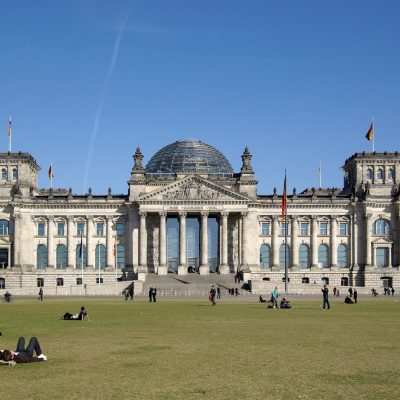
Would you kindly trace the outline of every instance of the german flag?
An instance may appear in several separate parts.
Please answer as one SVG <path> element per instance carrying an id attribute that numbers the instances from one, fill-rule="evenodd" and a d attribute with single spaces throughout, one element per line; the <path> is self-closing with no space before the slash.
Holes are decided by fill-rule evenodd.
<path id="1" fill-rule="evenodd" d="M 374 129 L 374 122 L 371 122 L 370 128 L 369 129 L 366 135 L 365 136 L 368 141 L 371 141 L 373 139 Z"/>
<path id="2" fill-rule="evenodd" d="M 285 172 L 284 186 L 283 190 L 282 203 L 282 220 L 284 220 L 286 215 L 287 203 L 287 199 L 286 182 L 286 174 Z"/>
<path id="3" fill-rule="evenodd" d="M 10 138 L 12 134 L 12 121 L 10 116 L 9 120 L 8 133 L 8 137 Z"/>
<path id="4" fill-rule="evenodd" d="M 50 180 L 54 177 L 52 169 L 52 165 L 51 163 L 48 171 L 48 176 Z"/>

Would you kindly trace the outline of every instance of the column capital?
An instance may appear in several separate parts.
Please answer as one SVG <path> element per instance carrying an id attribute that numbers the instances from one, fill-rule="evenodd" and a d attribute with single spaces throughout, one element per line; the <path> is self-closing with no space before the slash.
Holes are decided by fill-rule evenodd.
<path id="1" fill-rule="evenodd" d="M 247 217 L 248 213 L 248 211 L 243 211 L 242 210 L 241 215 L 243 218 Z"/>
<path id="2" fill-rule="evenodd" d="M 224 219 L 228 217 L 229 213 L 228 211 L 222 211 L 221 214 L 222 218 L 224 218 Z"/>
<path id="3" fill-rule="evenodd" d="M 139 211 L 140 218 L 141 217 L 146 217 L 147 216 L 147 212 L 145 211 Z"/>
<path id="4" fill-rule="evenodd" d="M 186 217 L 187 216 L 187 212 L 185 211 L 180 211 L 179 214 L 179 216 L 181 219 Z"/>
<path id="5" fill-rule="evenodd" d="M 113 216 L 109 215 L 105 215 L 107 216 L 105 217 L 107 221 L 111 221 L 112 222 L 113 220 Z"/>
<path id="6" fill-rule="evenodd" d="M 68 222 L 74 222 L 74 216 L 68 215 L 66 218 Z"/>
<path id="7" fill-rule="evenodd" d="M 21 214 L 17 213 L 19 214 L 14 214 L 13 217 L 14 220 L 21 220 L 22 218 Z"/>
<path id="8" fill-rule="evenodd" d="M 93 216 L 91 215 L 87 215 L 89 216 L 86 216 L 87 221 L 89 222 L 93 220 Z"/>
<path id="9" fill-rule="evenodd" d="M 205 219 L 208 218 L 209 214 L 209 212 L 207 211 L 201 211 L 201 217 Z"/>
<path id="10" fill-rule="evenodd" d="M 316 216 L 318 215 L 311 215 L 310 218 L 312 222 L 317 222 L 318 217 Z"/>
<path id="11" fill-rule="evenodd" d="M 159 215 L 161 218 L 165 218 L 167 216 L 167 212 L 165 211 L 161 211 L 160 210 Z"/>
<path id="12" fill-rule="evenodd" d="M 337 221 L 337 218 L 339 218 L 335 215 L 331 215 L 330 218 L 331 222 L 333 222 Z"/>
<path id="13" fill-rule="evenodd" d="M 373 214 L 371 213 L 367 213 L 364 215 L 364 219 L 368 221 L 369 220 L 371 220 Z"/>
<path id="14" fill-rule="evenodd" d="M 53 221 L 54 220 L 54 216 L 53 215 L 49 215 L 47 218 L 49 222 Z"/>

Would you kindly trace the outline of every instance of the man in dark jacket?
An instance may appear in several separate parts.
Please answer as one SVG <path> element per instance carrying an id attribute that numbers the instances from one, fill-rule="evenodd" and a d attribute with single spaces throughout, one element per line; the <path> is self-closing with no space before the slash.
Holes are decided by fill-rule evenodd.
<path id="1" fill-rule="evenodd" d="M 323 308 L 324 310 L 326 305 L 328 310 L 329 309 L 330 309 L 329 299 L 328 298 L 328 294 L 329 290 L 325 284 L 323 288 L 324 289 L 321 289 L 323 296 Z"/>
<path id="2" fill-rule="evenodd" d="M 354 289 L 353 294 L 354 302 L 357 303 L 358 294 L 356 289 Z"/>
<path id="3" fill-rule="evenodd" d="M 25 337 L 20 337 L 18 341 L 17 348 L 15 352 L 8 350 L 2 350 L 0 353 L 0 359 L 6 362 L 14 361 L 16 363 L 27 363 L 34 362 L 47 361 L 47 357 L 43 354 L 40 346 L 38 341 L 36 337 L 31 338 L 27 348 L 25 349 Z M 36 357 L 33 356 L 34 352 L 36 353 Z"/>

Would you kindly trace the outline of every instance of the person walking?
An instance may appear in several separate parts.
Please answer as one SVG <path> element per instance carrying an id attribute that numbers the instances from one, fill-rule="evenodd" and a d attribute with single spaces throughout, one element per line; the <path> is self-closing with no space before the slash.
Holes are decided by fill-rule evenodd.
<path id="1" fill-rule="evenodd" d="M 329 290 L 325 284 L 323 288 L 324 289 L 321 289 L 323 296 L 323 308 L 324 310 L 327 305 L 327 309 L 330 309 L 330 306 L 328 296 Z"/>
<path id="2" fill-rule="evenodd" d="M 152 302 L 152 297 L 153 299 L 152 294 L 153 288 L 151 287 L 150 286 L 148 293 L 149 298 L 149 302 Z"/>
<path id="3" fill-rule="evenodd" d="M 221 299 L 221 289 L 219 285 L 217 288 L 217 299 Z"/>
<path id="4" fill-rule="evenodd" d="M 348 290 L 349 294 L 350 299 L 351 298 L 353 294 L 353 290 L 351 286 Z"/>
<path id="5" fill-rule="evenodd" d="M 158 288 L 154 287 L 152 289 L 152 296 L 153 302 L 156 302 L 157 289 Z"/>
<path id="6" fill-rule="evenodd" d="M 38 301 L 41 300 L 39 301 L 43 301 L 43 288 L 41 285 L 38 296 Z"/>
<path id="7" fill-rule="evenodd" d="M 391 287 L 391 292 L 392 298 L 394 295 L 395 291 L 393 287 Z"/>
<path id="8" fill-rule="evenodd" d="M 278 309 L 278 299 L 279 295 L 278 290 L 276 285 L 271 294 L 272 304 L 274 309 Z"/>
<path id="9" fill-rule="evenodd" d="M 354 302 L 357 303 L 358 294 L 356 288 L 355 288 L 353 292 L 353 294 Z"/>
<path id="10" fill-rule="evenodd" d="M 213 307 L 214 306 L 216 305 L 216 299 L 215 301 L 216 294 L 216 290 L 213 285 L 210 290 L 209 297 Z"/>

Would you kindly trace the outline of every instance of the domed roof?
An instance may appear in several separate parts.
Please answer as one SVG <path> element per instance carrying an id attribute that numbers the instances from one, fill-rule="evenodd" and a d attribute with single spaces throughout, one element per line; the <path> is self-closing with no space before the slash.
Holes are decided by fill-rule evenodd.
<path id="1" fill-rule="evenodd" d="M 198 140 L 189 139 L 177 141 L 164 147 L 155 154 L 150 160 L 145 169 L 146 173 L 164 174 L 173 173 L 187 173 L 210 174 L 221 175 L 232 174 L 233 170 L 229 162 L 223 154 L 213 147 Z"/>

